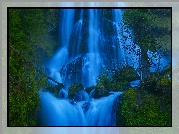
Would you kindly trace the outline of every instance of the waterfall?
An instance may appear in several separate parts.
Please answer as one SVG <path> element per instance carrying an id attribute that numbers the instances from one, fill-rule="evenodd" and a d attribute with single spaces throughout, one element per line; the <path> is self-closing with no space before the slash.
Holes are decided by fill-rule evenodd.
<path id="1" fill-rule="evenodd" d="M 113 109 L 114 102 L 115 102 L 117 98 L 123 92 L 120 92 L 114 93 L 106 97 L 103 97 L 99 99 L 95 99 L 77 102 L 72 101 L 72 100 L 57 98 L 52 94 L 48 92 L 41 92 L 40 95 L 41 101 L 40 99 L 41 107 L 39 113 L 40 113 L 39 118 L 40 122 L 40 126 L 115 126 L 115 109 Z"/>
<path id="2" fill-rule="evenodd" d="M 80 105 L 80 104 L 77 103 L 72 105 L 69 101 L 64 99 L 60 99 L 55 97 L 50 93 L 46 92 L 42 92 L 40 97 L 41 99 L 40 119 L 40 125 L 43 126 L 82 126 L 82 125 L 86 126 L 86 124 L 84 116 L 83 110 Z"/>
<path id="3" fill-rule="evenodd" d="M 90 105 L 87 107 L 89 107 L 85 115 L 87 121 L 89 126 L 114 126 L 116 125 L 115 118 L 115 110 L 113 109 L 113 105 L 115 101 L 116 97 L 118 97 L 121 93 L 122 92 L 118 92 L 108 96 L 109 97 L 103 97 L 99 99 L 96 99 L 90 102 Z"/>
<path id="4" fill-rule="evenodd" d="M 61 23 L 59 32 L 60 46 L 62 46 L 55 54 L 50 61 L 47 66 L 49 68 L 50 72 L 50 76 L 57 81 L 62 83 L 63 81 L 60 72 L 60 70 L 64 64 L 65 64 L 68 59 L 68 46 L 71 33 L 73 28 L 74 14 L 74 10 L 72 9 L 68 9 L 64 10 L 61 10 L 61 14 L 60 19 L 61 19 L 60 23 Z M 56 83 L 50 82 L 54 84 Z"/>
<path id="5" fill-rule="evenodd" d="M 135 69 L 139 67 L 139 56 L 136 55 L 136 53 L 139 48 L 136 44 L 133 43 L 133 39 L 130 32 L 129 32 L 120 25 L 120 23 L 123 24 L 122 15 L 122 11 L 119 9 L 108 9 L 106 12 L 102 9 L 82 9 L 78 10 L 70 9 L 61 9 L 60 20 L 59 40 L 59 44 L 60 48 L 46 65 L 50 72 L 50 76 L 57 81 L 69 86 L 75 83 L 82 83 L 84 87 L 88 87 L 96 84 L 96 79 L 103 70 L 107 68 L 112 69 L 116 69 L 117 62 L 118 64 L 119 62 L 121 67 L 129 64 L 135 68 Z M 109 11 L 109 15 L 113 18 L 107 17 L 100 17 L 105 14 Z M 56 83 L 50 82 L 54 85 Z M 131 36 L 131 38 L 128 37 Z"/>
<path id="6" fill-rule="evenodd" d="M 89 9 L 89 31 L 88 46 L 89 52 L 88 56 L 89 60 L 88 61 L 89 65 L 88 72 L 88 86 L 97 84 L 95 82 L 95 77 L 99 75 L 99 67 L 100 61 L 99 63 L 100 58 L 98 50 L 98 40 L 99 34 L 98 30 L 99 28 L 99 24 L 98 26 L 99 21 L 98 18 L 99 20 L 98 12 L 100 12 L 96 9 Z"/>
<path id="7" fill-rule="evenodd" d="M 75 93 L 73 99 L 68 99 L 68 93 L 69 87 L 73 84 L 77 83 L 81 83 L 85 88 L 91 86 L 96 85 L 97 81 L 96 79 L 102 71 L 103 72 L 106 68 L 114 68 L 115 64 L 122 61 L 126 59 L 126 51 L 123 50 L 122 47 L 125 43 L 129 44 L 131 40 L 127 40 L 122 42 L 121 44 L 117 44 L 116 38 L 119 38 L 120 40 L 124 40 L 124 37 L 120 34 L 118 30 L 122 30 L 118 23 L 122 22 L 122 11 L 119 9 L 109 9 L 105 10 L 101 9 L 82 9 L 78 10 L 72 9 L 60 9 L 59 32 L 59 48 L 50 60 L 46 65 L 49 70 L 49 75 L 58 82 L 63 83 L 67 85 L 66 89 L 60 89 L 58 98 L 49 92 L 40 92 L 40 102 L 41 106 L 39 112 L 39 124 L 42 126 L 116 126 L 116 106 L 117 100 L 123 92 L 114 92 L 107 96 L 101 98 L 95 99 L 93 97 L 95 90 L 92 90 L 89 94 L 84 90 L 79 91 Z M 50 83 L 55 85 L 55 83 L 49 80 Z M 108 16 L 102 17 L 104 15 L 108 13 Z"/>

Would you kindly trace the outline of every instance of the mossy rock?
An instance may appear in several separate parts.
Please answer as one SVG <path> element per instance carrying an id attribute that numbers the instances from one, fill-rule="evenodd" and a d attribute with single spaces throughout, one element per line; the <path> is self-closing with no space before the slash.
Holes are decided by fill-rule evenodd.
<path id="1" fill-rule="evenodd" d="M 95 88 L 94 98 L 99 98 L 104 97 L 109 95 L 109 90 L 97 88 L 96 90 Z"/>
<path id="2" fill-rule="evenodd" d="M 129 65 L 126 65 L 126 66 L 119 70 L 117 70 L 113 76 L 113 80 L 114 82 L 129 81 L 127 82 L 133 81 L 141 78 L 139 76 L 137 73 L 134 69 L 134 68 Z"/>
<path id="3" fill-rule="evenodd" d="M 48 91 L 52 93 L 57 97 L 59 97 L 59 92 L 63 87 L 64 89 L 64 85 L 63 84 L 59 84 L 57 85 L 52 85 L 45 88 L 44 91 Z"/>
<path id="4" fill-rule="evenodd" d="M 71 85 L 71 87 L 69 89 L 68 97 L 69 99 L 73 99 L 76 92 L 80 92 L 79 91 L 84 89 L 83 85 L 80 83 L 75 84 Z"/>
<path id="5" fill-rule="evenodd" d="M 119 92 L 124 91 L 130 88 L 131 86 L 129 82 L 127 81 L 122 81 L 120 82 L 113 82 L 111 85 L 111 87 L 112 91 Z"/>

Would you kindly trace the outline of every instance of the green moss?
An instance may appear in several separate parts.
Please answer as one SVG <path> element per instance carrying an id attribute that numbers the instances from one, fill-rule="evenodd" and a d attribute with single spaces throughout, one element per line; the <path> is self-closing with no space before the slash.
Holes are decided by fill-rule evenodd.
<path id="1" fill-rule="evenodd" d="M 98 77 L 98 79 L 96 87 L 99 89 L 104 89 L 108 90 L 111 89 L 111 78 L 106 75 L 108 74 L 104 73 L 101 73 Z"/>
<path id="2" fill-rule="evenodd" d="M 130 86 L 129 82 L 124 80 L 124 81 L 119 82 L 115 82 L 111 83 L 111 87 L 113 91 L 123 91 L 127 89 L 128 89 L 129 85 Z"/>
<path id="3" fill-rule="evenodd" d="M 127 65 L 121 69 L 117 70 L 116 71 L 112 76 L 108 76 L 108 73 L 106 72 L 101 73 L 98 77 L 96 86 L 93 86 L 93 89 L 95 89 L 95 93 L 94 97 L 97 98 L 103 97 L 109 95 L 109 92 L 112 91 L 122 91 L 126 90 L 130 87 L 130 81 L 132 81 L 138 79 L 139 79 L 139 77 L 136 72 L 131 66 Z"/>
<path id="4" fill-rule="evenodd" d="M 160 78 L 157 82 L 156 88 L 157 86 L 158 90 L 160 90 L 161 93 L 166 94 L 170 94 L 171 92 L 171 80 L 167 78 Z"/>
<path id="5" fill-rule="evenodd" d="M 68 97 L 71 99 L 73 99 L 76 92 L 80 92 L 79 91 L 84 89 L 83 85 L 80 83 L 75 84 L 71 85 L 71 87 L 69 89 Z"/>
<path id="6" fill-rule="evenodd" d="M 115 82 L 128 81 L 128 82 L 136 80 L 140 78 L 137 73 L 134 69 L 134 68 L 129 65 L 126 66 L 119 70 L 117 70 L 113 76 L 113 81 Z"/>
<path id="7" fill-rule="evenodd" d="M 42 10 L 38 9 L 9 9 L 9 41 L 9 45 L 8 43 L 9 49 L 9 84 L 9 114 L 8 112 L 9 123 L 8 121 L 9 126 L 37 126 L 37 113 L 39 108 L 40 102 L 38 90 L 45 87 L 48 83 L 47 78 L 44 74 L 38 71 L 42 69 L 41 67 L 37 69 L 38 65 L 42 66 L 45 59 L 52 55 L 54 49 L 57 44 L 57 40 L 52 37 L 52 33 L 56 30 L 57 26 L 58 18 L 58 14 L 56 14 L 59 10 L 50 10 L 46 9 Z M 53 23 L 56 25 L 53 29 L 51 25 Z"/>
<path id="8" fill-rule="evenodd" d="M 37 114 L 39 107 L 40 102 L 39 98 L 38 89 L 40 89 L 44 84 L 47 80 L 46 78 L 45 80 L 45 76 L 38 77 L 36 80 L 34 76 L 37 74 L 35 67 L 34 69 L 27 61 L 25 63 L 26 67 L 24 68 L 20 68 L 17 72 L 16 68 L 11 68 L 12 63 L 11 65 L 10 63 L 10 68 L 13 70 L 10 70 L 9 79 L 9 122 L 9 126 L 36 126 L 37 118 Z M 14 75 L 15 71 L 18 74 Z M 25 66 L 22 64 L 21 62 L 21 66 Z"/>

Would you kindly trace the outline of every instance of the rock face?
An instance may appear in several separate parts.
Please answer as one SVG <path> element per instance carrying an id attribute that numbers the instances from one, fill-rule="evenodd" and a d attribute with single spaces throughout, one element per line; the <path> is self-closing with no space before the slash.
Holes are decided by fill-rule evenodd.
<path id="1" fill-rule="evenodd" d="M 101 89 L 96 89 L 94 94 L 94 98 L 100 98 L 106 96 L 110 95 L 109 94 L 109 90 Z"/>

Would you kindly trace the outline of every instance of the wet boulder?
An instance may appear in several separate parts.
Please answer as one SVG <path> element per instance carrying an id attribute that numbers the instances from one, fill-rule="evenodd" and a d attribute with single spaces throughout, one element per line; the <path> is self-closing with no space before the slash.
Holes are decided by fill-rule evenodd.
<path id="1" fill-rule="evenodd" d="M 103 89 L 98 89 L 98 87 L 95 91 L 94 96 L 94 98 L 99 98 L 104 97 L 109 95 L 109 90 Z"/>
<path id="2" fill-rule="evenodd" d="M 69 89 L 68 97 L 69 99 L 73 99 L 75 95 L 75 93 L 79 92 L 79 91 L 84 89 L 83 85 L 80 83 L 75 84 L 71 85 L 71 87 Z"/>

